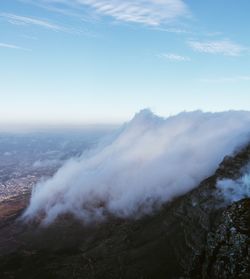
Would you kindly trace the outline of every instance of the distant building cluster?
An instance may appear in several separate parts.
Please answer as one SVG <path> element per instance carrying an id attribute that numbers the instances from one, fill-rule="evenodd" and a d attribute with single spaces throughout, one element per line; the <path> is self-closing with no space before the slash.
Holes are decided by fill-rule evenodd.
<path id="1" fill-rule="evenodd" d="M 19 179 L 16 178 L 10 179 L 5 182 L 0 182 L 0 202 L 14 197 L 17 196 L 28 193 L 30 192 L 32 188 L 36 183 L 39 179 L 38 177 L 31 175 L 27 175 L 29 176 L 18 178 Z"/>
<path id="2" fill-rule="evenodd" d="M 92 145 L 93 147 L 101 136 L 105 134 L 105 131 L 100 130 L 92 131 L 85 130 L 69 133 L 68 131 L 55 133 L 48 133 L 44 132 L 16 134 L 0 133 L 0 202 L 7 200 L 20 195 L 30 193 L 33 187 L 38 181 L 52 176 L 64 162 L 70 158 L 80 156 L 84 150 L 88 150 Z"/>

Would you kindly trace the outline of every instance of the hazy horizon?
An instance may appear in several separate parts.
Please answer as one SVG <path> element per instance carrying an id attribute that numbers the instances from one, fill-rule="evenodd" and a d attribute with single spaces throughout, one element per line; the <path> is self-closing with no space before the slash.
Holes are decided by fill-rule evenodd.
<path id="1" fill-rule="evenodd" d="M 88 131 L 95 130 L 113 130 L 122 125 L 122 123 L 92 123 L 94 124 L 81 123 L 75 124 L 77 123 L 32 123 L 34 124 L 26 123 L 5 123 L 7 124 L 0 123 L 0 133 L 34 133 L 38 132 L 38 133 L 42 132 L 47 133 L 53 132 L 54 133 L 61 133 L 69 131 L 74 132 Z"/>
<path id="2" fill-rule="evenodd" d="M 73 131 L 73 132 L 97 130 L 113 130 L 118 128 L 127 123 L 132 119 L 139 113 L 145 110 L 152 111 L 154 114 L 155 112 L 148 108 L 144 108 L 136 112 L 126 119 L 120 120 L 121 121 L 99 122 L 70 122 L 40 122 L 12 123 L 4 123 L 0 121 L 0 133 L 22 133 L 45 132 L 58 132 Z M 189 113 L 196 112 L 211 113 L 213 114 L 227 112 L 250 112 L 250 110 L 236 110 L 214 111 L 206 111 L 199 109 L 195 110 L 189 110 L 191 111 L 186 110 L 180 111 L 175 114 L 158 115 L 163 118 L 174 117 L 186 112 L 191 112 Z"/>

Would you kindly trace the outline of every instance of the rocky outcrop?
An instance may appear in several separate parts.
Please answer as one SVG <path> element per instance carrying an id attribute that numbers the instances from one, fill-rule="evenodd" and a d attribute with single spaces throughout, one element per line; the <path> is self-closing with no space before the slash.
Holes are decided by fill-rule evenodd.
<path id="1" fill-rule="evenodd" d="M 220 222 L 215 231 L 208 233 L 207 242 L 206 242 L 204 262 L 202 268 L 202 278 L 211 278 L 244 279 L 250 278 L 250 199 L 245 199 L 234 204 L 226 210 L 223 213 L 221 217 Z"/>
<path id="2" fill-rule="evenodd" d="M 220 196 L 216 194 L 216 179 L 227 178 L 237 179 L 241 174 L 241 170 L 250 161 L 250 145 L 234 156 L 225 158 L 214 175 L 206 179 L 196 189 L 166 205 L 153 215 L 145 217 L 139 220 L 122 220 L 111 217 L 107 222 L 86 227 L 69 216 L 65 216 L 48 228 L 41 228 L 34 225 L 24 226 L 19 223 L 8 222 L 1 228 L 0 239 L 5 237 L 5 249 L 10 242 L 12 249 L 9 253 L 0 248 L 0 253 L 4 254 L 0 259 L 0 278 L 53 278 L 120 279 L 144 279 L 159 278 L 178 279 L 217 279 L 249 278 L 249 246 L 250 238 L 249 234 L 250 204 L 249 199 L 242 200 L 228 207 L 224 207 Z"/>

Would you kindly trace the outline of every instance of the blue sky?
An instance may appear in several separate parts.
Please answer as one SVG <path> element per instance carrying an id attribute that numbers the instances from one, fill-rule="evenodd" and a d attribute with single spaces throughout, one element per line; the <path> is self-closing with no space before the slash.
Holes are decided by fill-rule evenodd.
<path id="1" fill-rule="evenodd" d="M 185 110 L 219 111 L 233 109 L 250 110 L 250 21 L 249 17 L 250 1 L 242 0 L 233 1 L 223 0 L 196 1 L 192 0 L 128 0 L 0 0 L 0 123 L 62 124 L 99 123 L 115 123 L 127 120 L 136 112 L 145 107 L 152 109 L 155 113 L 166 116 Z"/>

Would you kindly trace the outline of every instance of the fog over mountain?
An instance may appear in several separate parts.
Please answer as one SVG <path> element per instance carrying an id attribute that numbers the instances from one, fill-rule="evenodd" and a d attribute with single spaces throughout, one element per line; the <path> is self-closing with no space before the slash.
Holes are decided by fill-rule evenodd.
<path id="1" fill-rule="evenodd" d="M 250 197 L 250 172 L 249 167 L 248 167 L 240 178 L 236 180 L 228 179 L 219 180 L 217 183 L 217 187 L 219 191 L 219 194 L 221 194 L 227 204 L 230 204 L 238 201 L 245 198 Z"/>
<path id="2" fill-rule="evenodd" d="M 61 214 L 70 213 L 86 222 L 101 220 L 108 214 L 126 218 L 129 217 L 136 218 L 145 214 L 149 214 L 166 202 L 193 189 L 205 178 L 212 174 L 226 155 L 231 154 L 250 141 L 250 112 L 240 111 L 232 111 L 217 113 L 205 113 L 200 111 L 188 112 L 183 112 L 177 115 L 166 118 L 158 117 L 148 110 L 142 110 L 129 122 L 124 125 L 95 149 L 83 155 L 79 158 L 73 158 L 65 163 L 53 177 L 36 185 L 33 191 L 29 206 L 22 217 L 26 220 L 30 220 L 38 215 L 43 216 L 43 224 L 48 224 L 52 222 Z"/>

